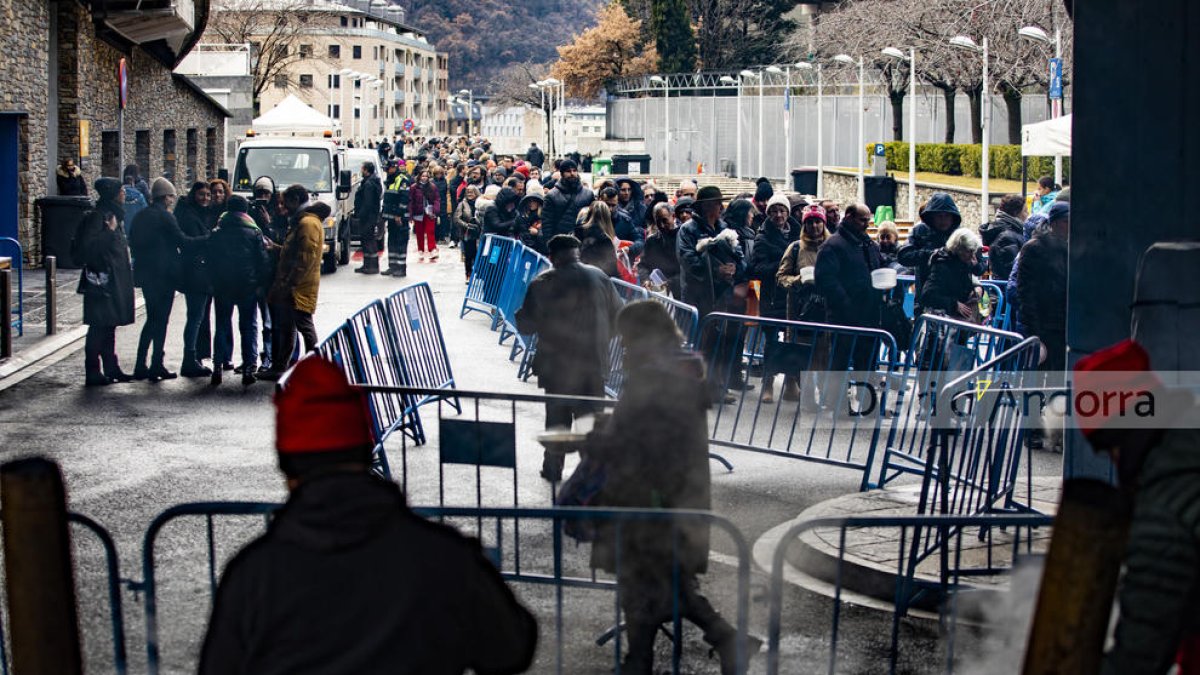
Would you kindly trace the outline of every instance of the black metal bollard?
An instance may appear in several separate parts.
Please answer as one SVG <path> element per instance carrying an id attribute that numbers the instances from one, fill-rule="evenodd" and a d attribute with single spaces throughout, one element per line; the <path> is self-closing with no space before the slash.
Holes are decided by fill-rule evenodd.
<path id="1" fill-rule="evenodd" d="M 46 292 L 46 335 L 55 335 L 57 331 L 57 261 L 56 256 L 46 256 L 44 261 Z"/>
<path id="2" fill-rule="evenodd" d="M 83 673 L 72 559 L 63 479 L 58 464 L 43 458 L 27 458 L 0 465 L 0 518 L 2 522 L 6 588 L 8 600 L 13 671 L 27 675 L 77 675 Z"/>
<path id="3" fill-rule="evenodd" d="M 13 338 L 12 331 L 12 306 L 13 302 L 11 280 L 11 270 L 5 269 L 0 271 L 0 359 L 11 357 L 13 352 L 12 343 Z"/>

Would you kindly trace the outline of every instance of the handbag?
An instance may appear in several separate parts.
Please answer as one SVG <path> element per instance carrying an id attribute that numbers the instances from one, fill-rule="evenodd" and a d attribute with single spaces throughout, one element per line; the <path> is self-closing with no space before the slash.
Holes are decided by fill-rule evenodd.
<path id="1" fill-rule="evenodd" d="M 555 500 L 556 505 L 566 507 L 594 507 L 598 505 L 598 500 L 607 480 L 607 469 L 601 461 L 589 454 L 585 454 L 582 460 L 560 489 Z M 564 533 L 579 542 L 594 542 L 597 537 L 597 522 L 584 520 L 566 520 L 563 526 Z"/>
<path id="2" fill-rule="evenodd" d="M 87 297 L 99 298 L 111 296 L 111 276 L 106 272 L 93 270 L 85 266 L 79 280 L 76 292 Z"/>

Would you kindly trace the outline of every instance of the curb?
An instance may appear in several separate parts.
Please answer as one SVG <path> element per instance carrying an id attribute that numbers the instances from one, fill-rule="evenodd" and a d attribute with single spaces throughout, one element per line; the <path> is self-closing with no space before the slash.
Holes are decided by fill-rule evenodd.
<path id="1" fill-rule="evenodd" d="M 88 329 L 87 325 L 81 325 L 53 336 L 49 336 L 38 341 L 0 364 L 0 392 L 21 383 L 45 369 L 63 360 L 81 348 Z M 135 322 L 144 315 L 144 301 L 139 294 L 135 296 Z"/>

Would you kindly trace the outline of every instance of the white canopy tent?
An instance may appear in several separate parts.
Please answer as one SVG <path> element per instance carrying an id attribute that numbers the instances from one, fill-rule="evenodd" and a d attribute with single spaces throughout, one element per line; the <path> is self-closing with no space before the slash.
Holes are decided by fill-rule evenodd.
<path id="1" fill-rule="evenodd" d="M 1058 118 L 1022 126 L 1022 156 L 1071 156 L 1071 143 L 1072 115 L 1068 114 Z"/>
<path id="2" fill-rule="evenodd" d="M 309 135 L 320 134 L 334 129 L 334 123 L 331 118 L 320 113 L 293 95 L 288 95 L 285 99 L 261 116 L 254 119 L 252 127 L 257 134 L 270 135 Z"/>

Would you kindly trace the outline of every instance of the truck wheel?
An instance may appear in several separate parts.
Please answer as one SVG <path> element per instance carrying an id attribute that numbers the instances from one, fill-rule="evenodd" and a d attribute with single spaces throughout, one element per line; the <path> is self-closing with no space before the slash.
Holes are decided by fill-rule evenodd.
<path id="1" fill-rule="evenodd" d="M 351 232 L 348 223 L 343 223 L 341 230 L 342 235 L 340 241 L 340 249 L 338 257 L 338 265 L 348 265 L 350 262 L 352 242 L 351 241 Z"/>

